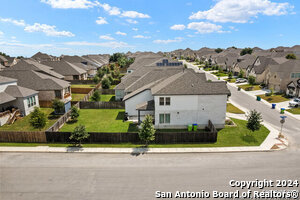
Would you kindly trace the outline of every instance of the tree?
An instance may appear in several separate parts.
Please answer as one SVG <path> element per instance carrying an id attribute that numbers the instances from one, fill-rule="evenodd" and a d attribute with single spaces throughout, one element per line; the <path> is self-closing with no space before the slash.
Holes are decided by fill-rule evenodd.
<path id="1" fill-rule="evenodd" d="M 187 64 L 184 64 L 184 68 L 187 69 Z"/>
<path id="2" fill-rule="evenodd" d="M 255 84 L 256 80 L 257 79 L 253 76 L 251 75 L 248 77 L 248 81 L 251 86 L 253 86 Z"/>
<path id="3" fill-rule="evenodd" d="M 120 57 L 117 62 L 120 67 L 123 68 L 127 66 L 127 58 L 125 57 Z"/>
<path id="4" fill-rule="evenodd" d="M 57 114 L 64 113 L 65 111 L 65 107 L 64 102 L 63 102 L 58 99 L 54 99 L 52 102 L 52 108 L 53 108 L 55 113 Z"/>
<path id="5" fill-rule="evenodd" d="M 238 77 L 239 78 L 243 78 L 244 76 L 244 71 L 242 70 L 240 70 Z"/>
<path id="6" fill-rule="evenodd" d="M 96 75 L 93 79 L 93 81 L 96 85 L 97 84 L 100 82 L 100 78 L 97 76 Z"/>
<path id="7" fill-rule="evenodd" d="M 101 79 L 104 75 L 105 74 L 103 70 L 101 69 L 100 68 L 97 72 L 97 77 L 99 77 Z"/>
<path id="8" fill-rule="evenodd" d="M 96 90 L 91 97 L 91 100 L 96 102 L 100 101 L 101 97 L 99 92 L 100 91 Z"/>
<path id="9" fill-rule="evenodd" d="M 220 53 L 224 50 L 220 48 L 216 48 L 218 49 L 215 49 L 216 54 L 217 53 Z"/>
<path id="10" fill-rule="evenodd" d="M 103 90 L 104 89 L 109 89 L 111 85 L 111 84 L 108 78 L 104 78 L 101 82 Z"/>
<path id="11" fill-rule="evenodd" d="M 46 115 L 46 114 L 41 111 L 38 107 L 35 107 L 33 112 L 31 113 L 30 120 L 30 124 L 35 128 L 39 129 L 39 130 L 43 129 L 46 125 L 47 120 Z"/>
<path id="12" fill-rule="evenodd" d="M 79 144 L 79 147 L 81 147 L 81 144 L 82 140 L 87 139 L 90 135 L 91 134 L 87 133 L 84 125 L 80 125 L 76 126 L 74 130 L 71 134 L 69 138 L 70 140 L 74 140 L 76 145 Z"/>
<path id="13" fill-rule="evenodd" d="M 230 48 L 237 49 L 237 47 L 233 46 Z"/>
<path id="14" fill-rule="evenodd" d="M 230 71 L 229 73 L 228 71 L 228 79 L 232 79 L 233 75 L 234 74 Z"/>
<path id="15" fill-rule="evenodd" d="M 114 53 L 111 57 L 110 55 L 109 62 L 118 62 L 119 58 L 123 57 L 125 55 L 121 53 Z"/>
<path id="16" fill-rule="evenodd" d="M 146 143 L 144 144 L 147 146 L 149 142 L 154 140 L 155 138 L 155 131 L 153 123 L 153 120 L 151 116 L 150 115 L 146 115 L 145 118 L 141 124 L 141 128 L 138 133 L 139 135 L 140 140 L 141 140 Z"/>
<path id="17" fill-rule="evenodd" d="M 77 121 L 77 119 L 79 116 L 79 109 L 77 107 L 73 106 L 72 105 L 71 112 L 71 118 L 73 121 Z"/>
<path id="18" fill-rule="evenodd" d="M 247 124 L 247 128 L 252 131 L 254 132 L 255 131 L 260 129 L 261 125 L 262 121 L 263 122 L 261 113 L 257 112 L 256 110 L 252 110 L 247 116 L 247 120 L 248 120 Z"/>
<path id="19" fill-rule="evenodd" d="M 251 48 L 244 48 L 240 53 L 241 56 L 248 54 L 250 54 L 251 55 L 253 51 L 253 49 Z"/>
<path id="20" fill-rule="evenodd" d="M 293 54 L 288 54 L 286 55 L 286 59 L 296 59 L 296 58 L 295 54 L 291 53 Z"/>
<path id="21" fill-rule="evenodd" d="M 110 75 L 107 76 L 107 77 L 109 80 L 112 85 L 114 81 L 114 80 L 112 76 Z"/>

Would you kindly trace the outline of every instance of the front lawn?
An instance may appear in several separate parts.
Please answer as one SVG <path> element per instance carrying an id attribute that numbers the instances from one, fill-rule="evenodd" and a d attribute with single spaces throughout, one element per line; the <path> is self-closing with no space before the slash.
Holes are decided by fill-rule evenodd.
<path id="1" fill-rule="evenodd" d="M 81 124 L 85 126 L 87 131 L 90 132 L 136 132 L 137 130 L 136 126 L 131 123 L 133 122 L 123 122 L 125 111 L 124 109 L 80 109 L 80 115 L 77 122 L 76 123 L 72 123 L 68 122 L 62 127 L 60 131 L 63 132 L 72 132 L 76 126 Z"/>
<path id="2" fill-rule="evenodd" d="M 270 103 L 278 103 L 286 101 L 289 101 L 289 99 L 285 97 L 283 96 L 285 95 L 274 95 L 270 96 L 262 95 L 258 95 L 258 96 L 267 101 Z"/>
<path id="3" fill-rule="evenodd" d="M 115 101 L 115 95 L 110 95 L 104 94 L 106 95 L 101 95 L 100 100 L 101 101 L 106 102 L 110 102 Z"/>
<path id="4" fill-rule="evenodd" d="M 96 85 L 94 84 L 77 84 L 75 85 L 71 85 L 71 88 L 95 88 Z"/>
<path id="5" fill-rule="evenodd" d="M 72 101 L 80 101 L 88 94 L 82 94 L 72 93 Z"/>
<path id="6" fill-rule="evenodd" d="M 216 75 L 218 77 L 225 77 L 229 75 L 227 73 L 213 72 L 212 74 Z"/>
<path id="7" fill-rule="evenodd" d="M 243 85 L 239 85 L 237 86 L 245 90 L 246 91 L 251 91 L 260 90 L 261 89 L 260 85 L 255 85 L 251 86 L 250 84 L 247 84 Z"/>
<path id="8" fill-rule="evenodd" d="M 285 110 L 293 114 L 300 115 L 300 107 L 296 108 L 289 109 Z"/>
<path id="9" fill-rule="evenodd" d="M 227 108 L 226 112 L 237 114 L 245 114 L 245 112 L 236 107 L 230 103 L 227 103 Z"/>
<path id="10" fill-rule="evenodd" d="M 16 120 L 13 125 L 4 125 L 0 127 L 0 131 L 40 131 L 39 129 L 37 129 L 33 128 L 30 124 L 30 116 L 32 115 L 28 115 L 20 119 Z M 42 131 L 46 130 L 49 128 L 57 121 L 60 116 L 56 115 L 52 115 L 53 109 L 51 108 L 40 108 L 41 111 L 45 113 L 48 119 L 46 125 L 44 129 L 40 130 Z"/>
<path id="11" fill-rule="evenodd" d="M 233 79 L 223 79 L 226 81 L 230 83 L 235 83 L 236 79 L 232 78 Z"/>

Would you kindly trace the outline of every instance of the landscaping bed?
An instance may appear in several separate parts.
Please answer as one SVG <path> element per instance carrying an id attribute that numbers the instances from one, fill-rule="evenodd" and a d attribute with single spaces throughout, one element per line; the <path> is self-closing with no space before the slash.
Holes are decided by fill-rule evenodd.
<path id="1" fill-rule="evenodd" d="M 247 84 L 243 85 L 238 85 L 239 88 L 240 86 L 240 88 L 245 90 L 246 91 L 251 91 L 260 90 L 261 89 L 260 85 L 255 85 L 251 86 L 250 84 Z"/>
<path id="2" fill-rule="evenodd" d="M 57 115 L 53 115 L 53 109 L 51 108 L 40 108 L 41 111 L 45 113 L 48 120 L 47 121 L 45 128 L 41 129 L 43 130 L 36 129 L 30 125 L 30 118 L 31 114 L 26 116 L 21 119 L 16 120 L 13 124 L 9 125 L 4 125 L 0 127 L 0 131 L 24 131 L 22 132 L 29 131 L 27 132 L 34 131 L 42 131 L 46 130 L 52 126 L 58 119 L 61 116 Z"/>
<path id="3" fill-rule="evenodd" d="M 124 109 L 80 109 L 80 115 L 77 122 L 73 123 L 72 122 L 68 122 L 59 130 L 62 132 L 72 132 L 76 126 L 80 125 L 85 125 L 87 133 L 88 132 L 135 132 L 137 131 L 137 127 L 131 122 L 125 121 L 127 122 L 123 122 L 125 111 Z"/>
<path id="4" fill-rule="evenodd" d="M 245 114 L 245 112 L 236 107 L 230 103 L 227 103 L 227 108 L 226 112 L 237 114 Z"/>
<path id="5" fill-rule="evenodd" d="M 283 95 L 274 95 L 270 96 L 262 95 L 258 95 L 258 96 L 267 101 L 270 103 L 278 103 L 286 101 L 288 101 L 290 100 Z"/>
<path id="6" fill-rule="evenodd" d="M 287 111 L 293 114 L 300 115 L 300 107 L 296 108 L 287 109 L 286 111 Z"/>

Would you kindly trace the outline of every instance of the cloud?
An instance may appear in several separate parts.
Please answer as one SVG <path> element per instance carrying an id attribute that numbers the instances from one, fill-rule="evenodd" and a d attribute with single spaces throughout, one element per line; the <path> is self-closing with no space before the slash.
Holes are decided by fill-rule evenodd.
<path id="1" fill-rule="evenodd" d="M 126 19 L 127 22 L 131 24 L 137 24 L 138 22 L 138 21 L 131 19 Z"/>
<path id="2" fill-rule="evenodd" d="M 1 30 L 0 32 L 0 36 L 1 38 L 4 34 Z"/>
<path id="3" fill-rule="evenodd" d="M 52 44 L 27 44 L 15 42 L 10 43 L 8 42 L 0 42 L 0 45 L 8 46 L 19 47 L 35 48 L 41 48 L 50 47 L 54 47 L 54 45 Z"/>
<path id="4" fill-rule="evenodd" d="M 169 28 L 172 30 L 184 30 L 185 29 L 185 25 L 181 24 L 176 24 L 172 26 Z"/>
<path id="5" fill-rule="evenodd" d="M 150 18 L 150 16 L 146 14 L 141 13 L 134 11 L 123 11 L 121 15 L 122 17 L 135 18 Z"/>
<path id="6" fill-rule="evenodd" d="M 96 23 L 100 25 L 104 24 L 108 24 L 108 23 L 104 17 L 98 17 L 98 20 L 97 18 Z"/>
<path id="7" fill-rule="evenodd" d="M 60 36 L 71 37 L 75 36 L 74 34 L 68 31 L 58 31 L 56 30 L 56 26 L 53 26 L 45 24 L 34 23 L 34 25 L 29 25 L 24 28 L 25 31 L 28 32 L 42 32 L 46 34 L 48 36 Z"/>
<path id="8" fill-rule="evenodd" d="M 125 36 L 128 34 L 123 32 L 118 31 L 114 34 Z"/>
<path id="9" fill-rule="evenodd" d="M 41 0 L 42 3 L 45 3 L 49 5 L 53 8 L 66 9 L 85 9 L 90 8 L 95 6 L 95 3 L 92 2 L 88 0 Z"/>
<path id="10" fill-rule="evenodd" d="M 138 28 L 132 28 L 133 31 L 138 31 Z"/>
<path id="11" fill-rule="evenodd" d="M 268 0 L 220 0 L 210 9 L 205 11 L 199 11 L 191 15 L 188 19 L 195 20 L 204 19 L 209 20 L 215 22 L 220 22 L 247 23 L 251 18 L 256 17 L 260 14 L 269 16 L 278 15 L 276 16 L 289 14 L 287 13 L 295 7 L 286 2 L 284 3 L 278 3 Z"/>
<path id="12" fill-rule="evenodd" d="M 102 4 L 98 2 L 96 2 L 96 4 L 103 8 L 106 12 L 108 12 L 109 15 L 120 15 L 121 13 L 120 9 L 116 7 L 113 7 L 108 4 L 104 3 L 105 4 Z"/>
<path id="13" fill-rule="evenodd" d="M 222 30 L 222 26 L 214 24 L 207 22 L 191 22 L 193 23 L 189 23 L 187 27 L 189 29 L 198 31 L 196 32 L 202 34 L 203 34 L 215 32 L 221 32 Z"/>
<path id="14" fill-rule="evenodd" d="M 97 46 L 111 48 L 123 48 L 130 47 L 127 43 L 123 42 L 112 41 L 112 42 L 95 43 L 88 42 L 82 41 L 75 41 L 71 42 L 68 42 L 64 43 L 65 45 L 76 46 Z"/>
<path id="15" fill-rule="evenodd" d="M 134 36 L 133 37 L 133 38 L 146 39 L 152 38 L 149 36 L 140 35 L 136 35 Z"/>
<path id="16" fill-rule="evenodd" d="M 153 42 L 157 44 L 167 44 L 171 43 L 180 42 L 184 39 L 180 37 L 176 37 L 175 39 L 160 40 L 154 40 Z"/>
<path id="17" fill-rule="evenodd" d="M 116 40 L 114 38 L 109 35 L 102 35 L 98 37 L 101 39 L 108 40 Z"/>
<path id="18" fill-rule="evenodd" d="M 17 26 L 26 26 L 26 24 L 24 20 L 16 20 L 9 18 L 1 18 L 0 16 L 0 21 L 2 22 L 6 22 L 11 23 Z"/>

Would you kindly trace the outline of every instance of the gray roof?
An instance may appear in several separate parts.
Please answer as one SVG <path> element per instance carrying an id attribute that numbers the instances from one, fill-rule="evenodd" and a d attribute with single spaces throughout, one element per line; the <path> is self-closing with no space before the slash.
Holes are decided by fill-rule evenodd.
<path id="1" fill-rule="evenodd" d="M 154 100 L 149 100 L 151 101 L 144 102 L 140 104 L 139 103 L 136 107 L 137 110 L 143 110 L 145 111 L 154 110 Z"/>
<path id="2" fill-rule="evenodd" d="M 32 58 L 38 60 L 48 60 L 52 59 L 52 56 L 49 55 L 44 53 L 39 52 L 37 53 L 30 58 Z"/>
<path id="3" fill-rule="evenodd" d="M 5 83 L 17 82 L 17 79 L 12 78 L 3 76 L 0 76 L 0 84 Z"/>
<path id="4" fill-rule="evenodd" d="M 54 71 L 60 74 L 65 76 L 69 76 L 85 74 L 86 72 L 86 70 L 84 70 L 76 66 L 75 65 L 65 61 L 45 61 L 41 63 L 43 64 L 52 67 Z"/>
<path id="5" fill-rule="evenodd" d="M 275 60 L 269 57 L 258 57 L 251 68 L 252 70 L 253 68 L 256 74 L 260 74 L 264 72 L 268 65 L 274 65 L 278 64 Z M 256 62 L 259 62 L 259 64 L 256 64 Z"/>
<path id="6" fill-rule="evenodd" d="M 26 97 L 34 95 L 38 93 L 37 91 L 30 89 L 15 85 L 10 85 L 5 89 L 5 93 L 9 94 L 10 96 L 17 97 Z"/>
<path id="7" fill-rule="evenodd" d="M 5 62 L 9 61 L 6 59 L 7 58 L 1 55 L 0 56 L 0 61 Z"/>
<path id="8" fill-rule="evenodd" d="M 8 94 L 4 92 L 0 92 L 0 104 L 2 104 L 13 101 L 17 98 L 15 98 Z"/>
<path id="9" fill-rule="evenodd" d="M 41 73 L 31 70 L 5 70 L 0 72 L 0 75 L 16 79 L 18 80 L 18 85 L 22 86 L 23 87 L 33 89 L 31 90 L 42 91 L 60 90 L 62 89 L 70 86 L 69 82 Z"/>
<path id="10" fill-rule="evenodd" d="M 269 67 L 271 72 L 273 73 L 277 73 L 280 77 L 282 79 L 290 79 L 291 72 L 292 73 L 300 73 L 300 60 L 290 60 L 288 61 L 278 65 L 270 65 Z"/>
<path id="11" fill-rule="evenodd" d="M 135 58 L 135 60 L 128 68 L 128 70 L 131 70 L 139 68 L 150 64 L 163 57 L 159 56 L 161 55 L 153 54 L 145 54 L 147 55 L 140 56 Z"/>

